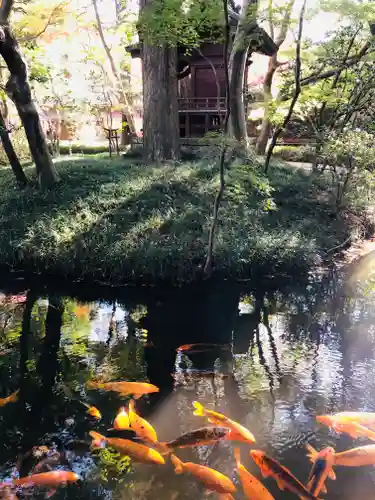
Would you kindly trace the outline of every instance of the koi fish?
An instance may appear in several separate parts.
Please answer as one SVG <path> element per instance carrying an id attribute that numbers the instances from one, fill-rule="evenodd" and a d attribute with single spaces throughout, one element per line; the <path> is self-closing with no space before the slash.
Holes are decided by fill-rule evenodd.
<path id="1" fill-rule="evenodd" d="M 353 438 L 365 437 L 375 442 L 375 432 L 360 424 L 346 419 L 337 419 L 333 416 L 327 415 L 323 415 L 321 416 L 316 416 L 316 420 L 320 423 L 326 425 L 331 428 L 338 433 L 343 433 L 347 434 Z"/>
<path id="2" fill-rule="evenodd" d="M 204 416 L 208 418 L 209 422 L 219 426 L 228 427 L 232 432 L 232 440 L 236 440 L 244 442 L 255 443 L 255 438 L 251 432 L 243 426 L 237 422 L 230 419 L 224 415 L 220 413 L 210 410 L 205 409 L 199 402 L 196 401 L 192 403 L 195 409 L 194 415 L 199 416 Z"/>
<path id="3" fill-rule="evenodd" d="M 232 440 L 232 430 L 226 427 L 208 426 L 206 427 L 202 427 L 186 433 L 171 441 L 159 443 L 159 445 L 164 446 L 168 452 L 176 448 L 182 448 L 200 446 L 213 444 L 220 440 Z"/>
<path id="4" fill-rule="evenodd" d="M 112 438 L 106 437 L 94 431 L 90 431 L 90 435 L 93 439 L 93 446 L 100 446 L 103 442 L 123 455 L 128 455 L 140 462 L 147 463 L 163 464 L 166 462 L 159 452 L 142 444 L 128 440 L 119 438 Z"/>
<path id="5" fill-rule="evenodd" d="M 118 413 L 117 414 L 113 424 L 113 428 L 116 430 L 126 430 L 130 428 L 130 423 L 128 414 L 126 411 L 125 407 L 121 407 Z"/>
<path id="6" fill-rule="evenodd" d="M 335 453 L 334 460 L 334 465 L 341 466 L 346 466 L 353 467 L 358 466 L 375 465 L 375 445 L 367 445 L 358 447 L 341 452 Z M 319 452 L 310 445 L 308 447 L 308 456 L 313 463 Z"/>
<path id="7" fill-rule="evenodd" d="M 202 343 L 198 343 L 196 344 L 187 344 L 179 346 L 176 350 L 178 352 L 182 352 L 195 353 L 204 352 L 212 350 L 229 350 L 231 346 L 229 345 L 231 344 L 222 344 Z"/>
<path id="8" fill-rule="evenodd" d="M 260 469 L 263 477 L 273 477 L 276 481 L 278 486 L 281 491 L 285 489 L 290 491 L 300 497 L 301 500 L 315 500 L 318 498 L 305 488 L 305 487 L 287 468 L 283 466 L 276 460 L 270 457 L 260 450 L 251 450 L 250 454 Z"/>
<path id="9" fill-rule="evenodd" d="M 159 392 L 159 388 L 152 384 L 141 382 L 112 382 L 104 383 L 89 381 L 86 386 L 90 389 L 99 389 L 121 393 L 119 394 L 124 395 L 133 395 L 135 400 L 139 398 L 145 394 Z"/>
<path id="10" fill-rule="evenodd" d="M 225 494 L 218 494 L 218 500 L 234 500 L 234 498 L 231 494 L 227 493 L 223 493 Z"/>
<path id="11" fill-rule="evenodd" d="M 111 429 L 107 429 L 106 433 L 108 438 L 109 437 L 118 438 L 131 440 L 134 441 L 142 441 L 140 437 L 138 436 L 134 430 L 128 429 L 118 430 L 113 428 Z"/>
<path id="12" fill-rule="evenodd" d="M 87 414 L 98 420 L 101 420 L 102 416 L 100 412 L 95 406 L 91 406 L 84 402 L 81 403 L 87 408 Z"/>
<path id="13" fill-rule="evenodd" d="M 67 459 L 65 452 L 60 452 L 56 451 L 51 453 L 45 458 L 40 461 L 36 466 L 31 469 L 30 474 L 40 473 L 44 468 L 51 471 L 53 466 L 62 465 L 62 464 L 71 467 L 71 465 Z"/>
<path id="14" fill-rule="evenodd" d="M 375 427 L 375 412 L 354 412 L 348 411 L 346 412 L 341 412 L 331 415 L 325 415 L 318 417 L 320 418 L 329 417 L 332 422 L 339 423 L 344 423 L 353 422 L 362 425 L 366 427 Z"/>
<path id="15" fill-rule="evenodd" d="M 4 407 L 6 405 L 10 403 L 14 403 L 14 402 L 18 401 L 19 389 L 17 390 L 7 397 L 5 398 L 0 398 L 0 407 Z"/>
<path id="16" fill-rule="evenodd" d="M 172 454 L 171 457 L 172 462 L 175 468 L 175 474 L 183 474 L 185 471 L 190 473 L 196 477 L 208 490 L 215 491 L 219 493 L 234 493 L 236 489 L 232 481 L 228 477 L 213 469 L 197 464 L 190 462 L 182 462 L 179 458 Z"/>
<path id="17" fill-rule="evenodd" d="M 11 483 L 2 483 L 0 486 L 12 486 L 31 487 L 38 486 L 55 487 L 61 484 L 76 482 L 81 479 L 79 475 L 71 471 L 55 470 L 53 471 L 44 472 L 23 477 L 18 479 L 14 479 Z"/>
<path id="18" fill-rule="evenodd" d="M 142 440 L 148 441 L 152 443 L 157 443 L 157 435 L 155 430 L 151 424 L 146 420 L 141 417 L 136 413 L 135 408 L 134 402 L 130 399 L 129 406 L 129 410 L 128 415 L 131 429 L 135 431 Z"/>
<path id="19" fill-rule="evenodd" d="M 317 452 L 314 458 L 313 465 L 308 478 L 307 484 L 307 488 L 313 495 L 317 496 L 320 492 L 325 493 L 328 491 L 325 485 L 325 482 L 328 476 L 331 480 L 336 480 L 336 476 L 333 470 L 333 466 L 335 462 L 335 452 L 334 448 L 330 447 L 326 447 L 319 452 Z M 309 450 L 310 445 L 306 445 L 307 449 Z"/>
<path id="20" fill-rule="evenodd" d="M 274 500 L 274 498 L 265 487 L 257 478 L 247 471 L 247 470 L 242 464 L 240 460 L 240 451 L 237 447 L 234 451 L 234 455 L 236 463 L 237 472 L 240 478 L 241 483 L 246 497 L 250 500 Z"/>

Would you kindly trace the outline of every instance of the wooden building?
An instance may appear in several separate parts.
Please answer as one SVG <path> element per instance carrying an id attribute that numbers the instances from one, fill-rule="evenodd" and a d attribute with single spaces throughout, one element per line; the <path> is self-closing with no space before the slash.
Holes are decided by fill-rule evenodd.
<path id="1" fill-rule="evenodd" d="M 185 138 L 203 137 L 206 133 L 220 130 L 226 110 L 224 60 L 224 48 L 223 44 L 208 42 L 202 44 L 199 49 L 188 51 L 182 46 L 178 47 L 178 98 L 180 133 L 180 137 Z M 257 27 L 254 38 L 256 45 L 250 53 L 254 51 L 271 57 L 277 50 L 276 46 L 272 40 L 262 28 Z M 139 44 L 126 48 L 133 58 L 141 58 L 141 50 Z M 238 20 L 238 15 L 234 10 L 231 14 L 231 23 L 233 30 L 233 36 Z M 249 58 L 246 65 L 244 88 L 245 96 L 247 93 L 247 79 L 248 69 L 251 64 L 251 59 Z"/>

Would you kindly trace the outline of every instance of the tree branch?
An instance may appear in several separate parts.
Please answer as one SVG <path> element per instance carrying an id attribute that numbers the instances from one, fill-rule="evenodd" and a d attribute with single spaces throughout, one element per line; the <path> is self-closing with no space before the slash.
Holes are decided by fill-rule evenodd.
<path id="1" fill-rule="evenodd" d="M 221 151 L 219 164 L 220 172 L 220 185 L 214 201 L 213 216 L 209 234 L 207 254 L 203 272 L 205 277 L 209 277 L 212 273 L 213 253 L 214 240 L 218 218 L 218 213 L 222 197 L 224 193 L 225 185 L 225 158 L 227 150 L 227 143 L 225 141 L 224 144 Z M 227 0 L 223 0 L 223 7 L 225 23 L 224 58 L 225 87 L 226 93 L 226 111 L 224 121 L 224 141 L 227 140 L 227 136 L 231 105 L 230 101 L 229 84 L 229 60 L 230 28 L 228 14 L 228 5 Z"/>
<path id="2" fill-rule="evenodd" d="M 58 9 L 66 2 L 62 2 L 60 3 L 54 7 L 45 25 L 39 32 L 33 35 L 29 35 L 24 37 L 19 37 L 18 40 L 19 43 L 22 43 L 34 40 L 38 38 L 42 35 L 47 31 L 48 27 L 52 25 L 52 21 L 55 14 Z"/>
<path id="3" fill-rule="evenodd" d="M 7 24 L 9 20 L 9 18 L 14 2 L 14 0 L 3 0 L 1 1 L 0 12 L 0 24 Z"/>
<path id="4" fill-rule="evenodd" d="M 265 173 L 267 173 L 274 148 L 277 142 L 279 136 L 284 129 L 288 123 L 293 113 L 295 105 L 299 97 L 301 90 L 301 44 L 303 28 L 304 17 L 307 0 L 304 0 L 301 10 L 299 18 L 299 22 L 298 33 L 296 43 L 296 50 L 295 73 L 295 87 L 292 99 L 289 108 L 287 115 L 284 118 L 282 125 L 277 126 L 273 134 L 267 153 L 265 161 Z"/>
<path id="5" fill-rule="evenodd" d="M 280 31 L 275 41 L 275 43 L 279 49 L 285 40 L 290 23 L 292 10 L 294 4 L 294 0 L 289 0 L 285 8 L 285 11 L 283 19 L 281 24 Z M 271 37 L 273 40 L 273 35 Z"/>

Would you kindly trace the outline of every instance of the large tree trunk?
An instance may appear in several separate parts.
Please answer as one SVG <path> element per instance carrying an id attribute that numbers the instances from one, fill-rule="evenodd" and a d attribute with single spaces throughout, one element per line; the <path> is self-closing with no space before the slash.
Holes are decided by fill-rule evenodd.
<path id="1" fill-rule="evenodd" d="M 143 45 L 143 104 L 144 108 L 143 123 L 144 156 L 147 161 L 177 160 L 180 156 L 179 139 L 179 124 L 177 92 L 177 48 L 172 48 L 152 46 L 144 40 Z"/>
<path id="2" fill-rule="evenodd" d="M 27 183 L 27 179 L 20 162 L 11 142 L 7 128 L 1 110 L 0 112 L 0 136 L 3 147 L 17 181 L 20 186 L 25 186 Z"/>
<path id="3" fill-rule="evenodd" d="M 265 78 L 263 87 L 264 107 L 264 116 L 262 122 L 261 130 L 258 138 L 256 144 L 255 149 L 257 154 L 264 154 L 266 150 L 268 140 L 271 130 L 271 122 L 269 118 L 270 110 L 270 105 L 272 98 L 272 85 L 273 79 L 277 66 L 277 53 L 269 59 L 268 69 Z"/>
<path id="4" fill-rule="evenodd" d="M 0 33 L 0 53 L 5 61 L 10 72 L 10 76 L 6 86 L 7 94 L 15 104 L 26 133 L 32 157 L 35 163 L 37 172 L 41 185 L 46 186 L 51 186 L 58 181 L 58 175 L 53 164 L 36 106 L 32 99 L 30 87 L 28 81 L 27 68 L 20 52 L 18 44 L 8 26 L 2 26 Z"/>
<path id="5" fill-rule="evenodd" d="M 229 64 L 229 77 L 230 107 L 231 111 L 229 121 L 229 127 L 230 133 L 237 141 L 247 142 L 247 124 L 244 105 L 243 92 L 246 65 L 250 43 L 252 40 L 254 31 L 257 27 L 256 16 L 256 1 L 250 0 L 243 0 L 242 10 L 231 52 Z"/>

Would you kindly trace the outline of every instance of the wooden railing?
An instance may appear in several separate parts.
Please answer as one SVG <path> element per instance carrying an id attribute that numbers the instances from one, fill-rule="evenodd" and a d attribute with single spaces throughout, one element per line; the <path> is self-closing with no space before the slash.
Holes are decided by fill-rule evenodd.
<path id="1" fill-rule="evenodd" d="M 219 110 L 221 111 L 225 111 L 226 105 L 226 99 L 223 97 L 218 98 L 214 97 L 192 97 L 190 98 L 178 98 L 178 106 L 179 111 L 204 111 L 208 110 L 215 111 Z"/>

